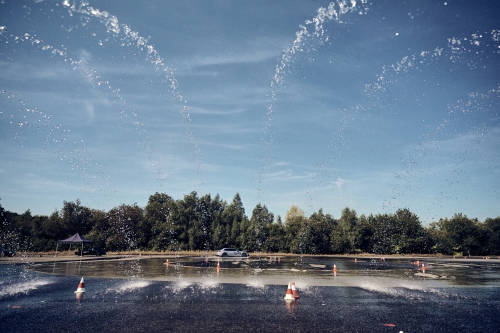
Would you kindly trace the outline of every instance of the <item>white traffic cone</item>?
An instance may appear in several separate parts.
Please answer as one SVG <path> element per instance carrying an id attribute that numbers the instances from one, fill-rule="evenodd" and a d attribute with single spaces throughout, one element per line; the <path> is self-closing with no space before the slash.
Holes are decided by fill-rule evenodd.
<path id="1" fill-rule="evenodd" d="M 80 302 L 83 297 L 84 292 L 85 294 L 84 278 L 82 277 L 77 289 L 75 292 L 76 296 L 76 299 Z"/>
<path id="2" fill-rule="evenodd" d="M 80 292 L 83 293 L 85 292 L 84 279 L 83 277 L 82 277 L 77 289 L 75 292 L 76 293 Z"/>
<path id="3" fill-rule="evenodd" d="M 293 295 L 291 284 L 289 282 L 288 286 L 288 290 L 287 288 L 286 294 L 284 298 L 284 299 L 288 301 L 288 300 L 292 300 L 293 301 L 295 299 Z"/>

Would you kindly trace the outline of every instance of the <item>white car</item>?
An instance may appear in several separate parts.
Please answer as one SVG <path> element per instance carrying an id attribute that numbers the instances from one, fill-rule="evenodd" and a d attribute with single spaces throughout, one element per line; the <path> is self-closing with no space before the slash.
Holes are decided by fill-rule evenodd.
<path id="1" fill-rule="evenodd" d="M 246 252 L 237 250 L 236 248 L 224 248 L 220 250 L 219 249 L 216 253 L 216 256 L 227 257 L 247 257 L 250 255 Z"/>

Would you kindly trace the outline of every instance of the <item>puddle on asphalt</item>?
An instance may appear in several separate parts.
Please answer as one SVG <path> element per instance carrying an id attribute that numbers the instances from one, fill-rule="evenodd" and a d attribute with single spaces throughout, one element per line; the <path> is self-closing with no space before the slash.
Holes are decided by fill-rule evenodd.
<path id="1" fill-rule="evenodd" d="M 303 286 L 362 286 L 369 284 L 392 287 L 405 286 L 415 284 L 434 287 L 469 286 L 500 286 L 500 261 L 490 261 L 469 263 L 433 260 L 417 261 L 410 259 L 361 259 L 329 257 L 303 257 L 224 258 L 210 257 L 180 257 L 167 259 L 161 258 L 147 258 L 141 257 L 117 259 L 88 260 L 44 263 L 26 267 L 30 270 L 57 275 L 114 278 L 135 278 L 164 281 L 184 281 L 188 283 L 235 283 L 253 285 L 281 285 L 293 281 L 300 281 Z"/>

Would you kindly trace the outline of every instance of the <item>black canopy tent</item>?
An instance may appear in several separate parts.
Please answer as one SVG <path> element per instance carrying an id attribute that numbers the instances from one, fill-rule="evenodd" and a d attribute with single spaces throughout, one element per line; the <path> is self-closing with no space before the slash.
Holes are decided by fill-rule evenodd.
<path id="1" fill-rule="evenodd" d="M 94 242 L 85 238 L 78 233 L 76 233 L 76 234 L 68 238 L 63 240 L 59 240 L 57 243 L 56 250 L 56 254 L 57 256 L 58 245 L 61 244 L 70 244 L 70 250 L 71 248 L 71 244 L 81 244 L 82 248 L 82 252 L 81 252 L 83 255 L 83 245 L 86 244 L 93 244 Z"/>

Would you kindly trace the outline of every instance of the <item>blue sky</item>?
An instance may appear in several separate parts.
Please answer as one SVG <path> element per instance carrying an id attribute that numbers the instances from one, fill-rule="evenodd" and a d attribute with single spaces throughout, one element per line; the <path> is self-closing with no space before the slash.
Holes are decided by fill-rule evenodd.
<path id="1" fill-rule="evenodd" d="M 84 206 L 108 210 L 123 203 L 145 206 L 150 195 L 160 191 L 178 199 L 191 192 L 218 194 L 229 203 L 238 191 L 249 216 L 258 201 L 264 204 L 276 215 L 284 216 L 291 205 L 298 205 L 308 215 L 320 209 L 337 217 L 346 205 L 361 214 L 393 213 L 399 208 L 409 208 L 425 223 L 458 213 L 481 219 L 500 215 L 500 126 L 499 109 L 500 85 L 500 33 L 499 6 L 496 1 L 350 1 L 343 4 L 320 1 L 71 1 L 5 1 L 0 2 L 0 153 L 0 204 L 9 211 L 49 215 L 65 201 L 80 199 Z"/>

